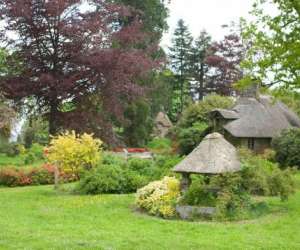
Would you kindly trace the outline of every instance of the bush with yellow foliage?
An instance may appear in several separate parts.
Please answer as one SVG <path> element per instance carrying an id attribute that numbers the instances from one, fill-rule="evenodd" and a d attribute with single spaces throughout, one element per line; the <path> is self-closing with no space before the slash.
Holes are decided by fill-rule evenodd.
<path id="1" fill-rule="evenodd" d="M 81 135 L 77 135 L 74 131 L 70 132 L 66 132 L 60 135 L 53 137 L 47 150 L 47 157 L 50 163 L 56 164 L 59 168 L 59 170 L 65 173 L 73 173 L 77 175 L 79 174 L 81 170 L 85 170 L 90 169 L 94 167 L 100 162 L 101 158 L 101 149 L 102 141 L 98 139 L 93 138 L 93 135 L 85 133 Z"/>
<path id="2" fill-rule="evenodd" d="M 171 218 L 176 216 L 176 211 L 175 207 L 178 200 L 180 196 L 180 183 L 176 178 L 172 177 L 165 177 L 160 181 L 155 181 L 150 183 L 146 186 L 138 190 L 136 196 L 136 205 L 141 209 L 147 212 L 152 215 L 161 216 L 165 218 Z"/>

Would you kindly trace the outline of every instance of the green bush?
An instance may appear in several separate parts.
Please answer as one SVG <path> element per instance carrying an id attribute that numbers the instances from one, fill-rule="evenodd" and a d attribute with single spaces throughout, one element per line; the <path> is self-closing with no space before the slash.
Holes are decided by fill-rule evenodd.
<path id="1" fill-rule="evenodd" d="M 285 168 L 288 167 L 292 167 L 296 166 L 296 167 L 300 168 L 300 130 L 299 128 L 295 129 L 286 130 L 281 133 L 278 137 L 273 139 L 272 145 L 275 151 L 275 160 L 279 162 L 281 166 Z"/>
<path id="2" fill-rule="evenodd" d="M 218 193 L 216 204 L 217 213 L 214 216 L 215 219 L 220 220 L 231 220 L 244 219 L 248 217 L 251 209 L 252 203 L 250 197 L 247 192 L 241 191 L 239 192 L 228 189 L 225 189 Z"/>
<path id="3" fill-rule="evenodd" d="M 44 159 L 44 147 L 42 145 L 35 143 L 33 144 L 32 145 L 28 151 L 29 153 L 33 154 L 36 159 Z"/>
<path id="4" fill-rule="evenodd" d="M 119 156 L 115 155 L 112 153 L 110 153 L 104 152 L 102 156 L 102 164 L 107 165 L 117 165 L 121 166 L 127 163 L 126 162 L 126 161 L 124 157 Z"/>
<path id="5" fill-rule="evenodd" d="M 194 124 L 193 123 L 192 127 L 179 130 L 178 134 L 178 138 L 179 150 L 180 154 L 185 155 L 189 154 L 195 148 L 196 148 L 208 132 L 206 131 L 209 127 L 207 123 L 203 122 L 198 122 Z"/>
<path id="6" fill-rule="evenodd" d="M 224 97 L 216 95 L 211 95 L 206 97 L 203 101 L 191 105 L 185 109 L 180 120 L 179 121 L 174 130 L 175 136 L 178 142 L 179 146 L 179 152 L 184 155 L 189 153 L 200 143 L 204 136 L 208 133 L 210 125 L 209 117 L 209 113 L 214 109 L 219 108 L 227 109 L 233 107 L 234 103 L 233 99 L 229 97 Z"/>
<path id="7" fill-rule="evenodd" d="M 32 153 L 30 152 L 26 154 L 24 160 L 24 164 L 26 165 L 33 164 L 36 160 L 35 155 Z"/>
<path id="8" fill-rule="evenodd" d="M 35 131 L 34 128 L 30 127 L 28 127 L 24 132 L 24 140 L 25 148 L 29 149 L 32 145 L 34 140 L 35 135 Z"/>
<path id="9" fill-rule="evenodd" d="M 153 153 L 158 154 L 170 154 L 172 151 L 172 142 L 170 139 L 166 138 L 155 138 L 147 144 L 147 148 L 153 152 Z"/>
<path id="10" fill-rule="evenodd" d="M 151 176 L 154 171 L 155 165 L 154 167 L 153 161 L 146 159 L 132 158 L 128 160 L 126 167 L 131 170 L 140 174 L 148 176 Z"/>
<path id="11" fill-rule="evenodd" d="M 142 147 L 146 145 L 150 139 L 153 127 L 153 120 L 151 116 L 150 105 L 142 99 L 139 99 L 127 107 L 124 113 L 124 117 L 128 121 L 124 128 L 123 134 L 126 144 L 130 146 L 137 147 Z"/>
<path id="12" fill-rule="evenodd" d="M 74 191 L 84 194 L 91 194 L 116 193 L 120 194 L 125 193 L 135 192 L 139 187 L 143 186 L 147 182 L 146 178 L 140 175 L 135 172 L 130 170 L 126 170 L 121 167 L 117 165 L 101 165 L 96 168 L 90 171 L 86 171 L 84 175 L 76 187 Z"/>
<path id="13" fill-rule="evenodd" d="M 15 157 L 21 154 L 22 152 L 22 145 L 19 144 L 14 142 L 2 142 L 0 145 L 0 153 L 4 153 L 5 154 L 9 157 Z"/>
<path id="14" fill-rule="evenodd" d="M 216 207 L 216 200 L 217 196 L 216 192 L 213 192 L 210 188 L 206 187 L 203 183 L 204 182 L 197 181 L 193 181 L 191 185 L 187 191 L 184 194 L 181 200 L 181 203 L 186 204 L 193 206 Z"/>
<path id="15" fill-rule="evenodd" d="M 283 200 L 287 199 L 289 195 L 293 193 L 295 189 L 295 184 L 293 178 L 293 172 L 290 170 L 281 170 L 278 164 L 267 160 L 244 150 L 243 149 L 240 153 L 242 164 L 242 170 L 240 174 L 242 178 L 242 184 L 244 189 L 251 194 L 260 195 L 272 195 L 276 196 L 279 195 Z"/>

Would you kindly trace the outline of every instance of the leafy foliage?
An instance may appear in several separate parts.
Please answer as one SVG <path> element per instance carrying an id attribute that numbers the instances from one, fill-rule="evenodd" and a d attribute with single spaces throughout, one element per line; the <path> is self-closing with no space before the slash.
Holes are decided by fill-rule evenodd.
<path id="1" fill-rule="evenodd" d="M 295 189 L 295 185 L 293 177 L 293 173 L 290 169 L 284 170 L 280 170 L 278 164 L 265 159 L 255 155 L 251 152 L 244 149 L 240 153 L 243 166 L 241 173 L 242 181 L 242 185 L 245 190 L 251 194 L 269 196 L 267 195 L 280 196 L 282 200 L 286 200 L 293 193 Z"/>
<path id="2" fill-rule="evenodd" d="M 163 156 L 158 156 L 154 161 L 146 159 L 132 158 L 126 160 L 118 156 L 107 153 L 103 155 L 102 163 L 91 171 L 85 171 L 78 184 L 75 190 L 76 192 L 88 194 L 115 193 L 129 193 L 134 192 L 139 188 L 147 184 L 151 181 L 160 179 L 165 175 L 171 173 L 170 169 L 176 165 L 181 160 L 177 157 Z"/>
<path id="3" fill-rule="evenodd" d="M 262 0 L 256 0 L 251 14 L 256 17 L 253 22 L 248 23 L 244 20 L 243 29 L 243 37 L 251 43 L 251 47 L 247 54 L 246 60 L 242 64 L 243 68 L 247 71 L 248 75 L 270 86 L 276 84 L 282 87 L 298 88 L 300 81 L 299 77 L 300 67 L 299 59 L 300 51 L 300 43 L 299 39 L 300 33 L 300 10 L 299 1 L 289 0 L 272 0 L 268 1 Z M 266 11 L 268 4 L 276 9 L 276 14 L 270 14 Z"/>
<path id="4" fill-rule="evenodd" d="M 179 150 L 181 154 L 187 154 L 191 152 L 200 142 L 206 134 L 209 127 L 209 120 L 208 116 L 209 112 L 216 108 L 230 108 L 234 105 L 234 101 L 228 97 L 224 97 L 216 95 L 211 95 L 206 97 L 203 101 L 198 103 L 192 104 L 185 109 L 175 129 L 175 133 L 178 141 L 179 146 Z"/>
<path id="5" fill-rule="evenodd" d="M 159 60 L 154 59 L 152 55 L 159 50 L 157 41 L 149 42 L 146 47 L 142 45 L 148 37 L 147 32 L 143 31 L 143 25 L 138 11 L 103 0 L 85 1 L 90 6 L 84 11 L 80 6 L 80 1 L 66 0 L 41 1 L 5 0 L 0 3 L 0 17 L 4 25 L 1 26 L 1 43 L 9 44 L 9 49 L 15 51 L 14 56 L 19 59 L 17 64 L 10 55 L 7 60 L 8 66 L 16 64 L 20 66 L 21 70 L 12 75 L 1 76 L 0 83 L 7 97 L 14 100 L 22 100 L 30 98 L 36 105 L 40 113 L 45 114 L 49 122 L 49 130 L 52 135 L 56 133 L 62 125 L 80 128 L 86 123 L 77 123 L 78 119 L 70 119 L 70 116 L 80 118 L 83 112 L 89 111 L 84 104 L 90 96 L 96 95 L 101 97 L 96 106 L 102 106 L 103 112 L 97 114 L 96 118 L 104 120 L 111 126 L 113 119 L 122 122 L 124 108 L 128 102 L 143 94 L 143 89 L 137 82 L 144 77 L 154 69 L 159 68 Z M 72 103 L 72 109 L 65 109 L 65 103 Z M 124 20 L 132 20 L 125 25 Z M 95 117 L 86 115 L 85 117 L 90 119 Z M 16 36 L 9 36 L 12 32 Z M 109 139 L 113 137 L 105 136 Z"/>
<path id="6" fill-rule="evenodd" d="M 172 153 L 172 142 L 170 139 L 166 138 L 154 138 L 154 139 L 150 141 L 147 145 L 147 148 L 151 151 L 156 154 L 167 154 L 165 155 Z"/>
<path id="7" fill-rule="evenodd" d="M 53 137 L 47 150 L 47 157 L 50 162 L 54 164 L 57 164 L 61 171 L 73 173 L 77 175 L 84 169 L 90 169 L 96 166 L 99 162 L 101 158 L 101 148 L 100 148 L 102 144 L 101 140 L 92 138 L 92 135 L 86 134 L 80 135 L 76 135 L 74 131 L 70 132 L 66 132 L 60 135 Z"/>
<path id="8" fill-rule="evenodd" d="M 279 136 L 273 139 L 272 145 L 275 151 L 275 159 L 280 163 L 282 167 L 292 167 L 296 166 L 296 167 L 300 168 L 300 129 L 294 129 L 286 130 L 282 132 Z"/>
<path id="9" fill-rule="evenodd" d="M 153 39 L 157 39 L 159 40 L 162 36 L 164 31 L 166 31 L 168 27 L 166 20 L 168 16 L 168 10 L 166 4 L 167 1 L 155 0 L 146 0 L 142 1 L 136 0 L 117 0 L 116 2 L 124 4 L 124 5 L 133 7 L 134 9 L 142 11 L 142 17 L 144 29 L 148 32 L 151 32 L 153 35 Z"/>
<path id="10" fill-rule="evenodd" d="M 0 169 L 0 185 L 11 187 L 21 186 L 38 185 L 43 185 L 54 184 L 54 172 L 55 166 L 46 164 L 41 167 L 31 168 L 33 169 L 19 168 L 4 168 Z M 77 177 L 71 174 L 67 174 L 63 172 L 60 172 L 60 178 L 64 180 L 64 182 L 71 182 L 77 180 Z"/>
<path id="11" fill-rule="evenodd" d="M 80 180 L 80 181 L 75 189 L 75 191 L 85 194 L 93 194 L 114 193 L 118 193 L 118 194 L 135 192 L 139 188 L 147 183 L 147 179 L 133 171 L 123 168 L 118 165 L 101 165 L 91 171 L 85 172 L 84 176 Z"/>
<path id="12" fill-rule="evenodd" d="M 140 209 L 144 210 L 150 214 L 153 215 L 161 216 L 165 218 L 171 218 L 176 216 L 176 212 L 175 207 L 177 200 L 180 195 L 180 188 L 179 181 L 173 177 L 164 177 L 161 181 L 157 181 L 149 183 L 148 185 L 138 190 L 136 196 L 136 204 Z"/>
<path id="13" fill-rule="evenodd" d="M 128 146 L 145 146 L 148 141 L 149 141 L 153 126 L 153 121 L 151 117 L 151 111 L 149 105 L 143 100 L 138 100 L 127 108 L 124 115 L 127 120 L 127 125 L 124 126 L 124 139 Z"/>

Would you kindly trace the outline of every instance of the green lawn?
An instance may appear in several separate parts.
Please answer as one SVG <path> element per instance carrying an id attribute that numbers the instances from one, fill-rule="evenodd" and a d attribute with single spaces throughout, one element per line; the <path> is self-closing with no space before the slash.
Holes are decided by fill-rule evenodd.
<path id="1" fill-rule="evenodd" d="M 76 196 L 55 192 L 51 185 L 41 187 L 10 188 L 0 188 L 0 249 L 130 249 L 173 249 L 300 249 L 300 192 L 296 193 L 287 203 L 281 203 L 277 198 L 271 198 L 270 203 L 277 212 L 253 221 L 228 223 L 169 221 L 138 214 L 133 211 L 132 206 L 134 199 L 134 195 L 110 195 L 88 196 Z"/>
<path id="2" fill-rule="evenodd" d="M 25 159 L 25 155 L 21 155 L 13 157 L 6 156 L 5 154 L 0 154 L 0 168 L 11 166 L 14 167 L 33 167 L 40 166 L 45 161 L 41 160 L 37 160 L 33 163 L 31 164 L 27 164 L 27 165 L 24 163 Z"/>

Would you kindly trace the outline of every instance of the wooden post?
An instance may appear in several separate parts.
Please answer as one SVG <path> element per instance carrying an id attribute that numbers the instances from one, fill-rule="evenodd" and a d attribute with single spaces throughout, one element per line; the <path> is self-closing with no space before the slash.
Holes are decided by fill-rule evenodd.
<path id="1" fill-rule="evenodd" d="M 190 173 L 182 173 L 181 184 L 181 188 L 182 192 L 186 192 L 191 184 L 191 182 Z"/>
<path id="2" fill-rule="evenodd" d="M 54 188 L 56 191 L 59 187 L 59 169 L 57 164 L 55 164 L 54 177 Z"/>

